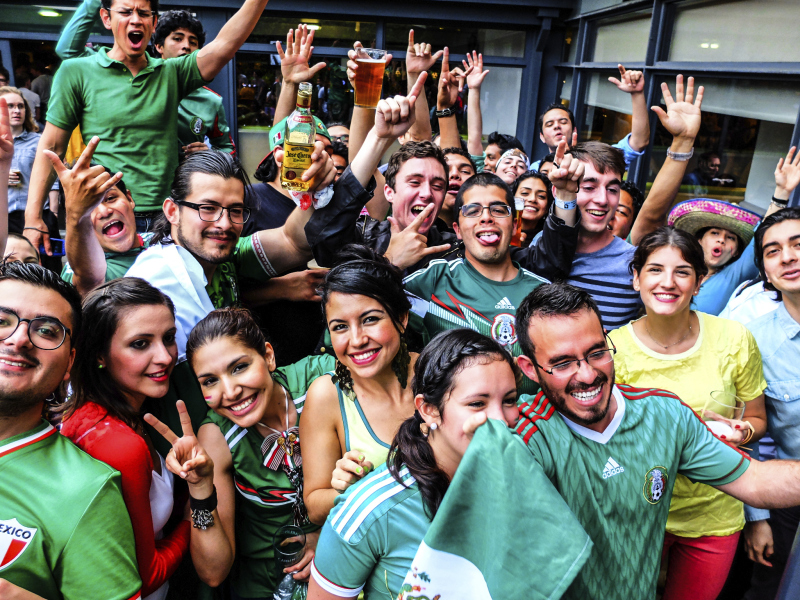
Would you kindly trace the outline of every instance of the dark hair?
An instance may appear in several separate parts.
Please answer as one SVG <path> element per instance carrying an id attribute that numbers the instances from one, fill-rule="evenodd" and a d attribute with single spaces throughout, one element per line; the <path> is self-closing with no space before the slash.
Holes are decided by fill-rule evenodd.
<path id="1" fill-rule="evenodd" d="M 621 190 L 626 192 L 631 196 L 633 203 L 633 210 L 632 221 L 635 221 L 644 202 L 644 193 L 631 181 L 623 181 L 620 187 Z"/>
<path id="2" fill-rule="evenodd" d="M 338 141 L 334 141 L 332 144 L 332 154 L 345 158 L 346 164 L 349 164 L 349 156 L 348 154 L 349 150 L 347 146 L 342 142 Z"/>
<path id="3" fill-rule="evenodd" d="M 703 249 L 697 240 L 686 231 L 668 226 L 663 226 L 644 236 L 637 246 L 629 266 L 629 271 L 632 276 L 635 270 L 640 275 L 651 253 L 664 247 L 673 247 L 678 249 L 683 257 L 692 267 L 695 272 L 696 280 L 700 281 L 708 272 L 708 268 L 705 262 Z"/>
<path id="4" fill-rule="evenodd" d="M 714 151 L 709 151 L 702 154 L 698 157 L 698 165 L 702 167 L 707 167 L 711 159 L 715 157 L 722 160 L 722 156 L 718 153 Z"/>
<path id="5" fill-rule="evenodd" d="M 796 207 L 792 207 L 782 209 L 765 218 L 760 225 L 755 231 L 755 247 L 754 262 L 759 271 L 765 289 L 776 293 L 776 301 L 782 301 L 782 293 L 773 286 L 767 279 L 764 266 L 763 251 L 763 239 L 768 229 L 777 224 L 785 221 L 794 220 L 800 221 L 800 208 Z"/>
<path id="6" fill-rule="evenodd" d="M 41 261 L 41 257 L 39 251 L 30 240 L 22 235 L 14 233 L 9 233 L 7 237 L 8 240 L 14 239 L 24 241 L 33 249 L 38 261 Z M 10 255 L 6 254 L 5 258 L 7 259 Z"/>
<path id="7" fill-rule="evenodd" d="M 598 172 L 602 174 L 610 172 L 619 175 L 619 179 L 621 180 L 626 170 L 626 166 L 623 152 L 619 149 L 611 146 L 605 143 L 594 141 L 581 142 L 571 147 L 570 152 L 573 157 L 580 161 L 591 163 Z"/>
<path id="8" fill-rule="evenodd" d="M 554 197 L 552 191 L 552 185 L 547 175 L 536 171 L 527 171 L 515 180 L 513 190 L 512 188 L 513 195 L 516 199 L 517 192 L 522 182 L 532 178 L 538 179 L 544 183 L 547 199 L 547 203 L 542 216 L 537 223 L 534 231 L 537 233 L 543 229 L 545 221 L 554 201 Z"/>
<path id="9" fill-rule="evenodd" d="M 391 156 L 385 175 L 386 184 L 393 189 L 395 188 L 395 177 L 405 162 L 413 158 L 434 158 L 442 165 L 446 180 L 448 171 L 448 167 L 442 151 L 440 148 L 429 141 L 423 141 L 421 142 L 408 142 L 405 144 Z"/>
<path id="10" fill-rule="evenodd" d="M 272 152 L 264 158 L 258 166 L 253 176 L 256 180 L 266 183 L 274 182 L 279 173 L 280 169 L 274 157 L 274 152 Z"/>
<path id="11" fill-rule="evenodd" d="M 404 289 L 402 273 L 384 257 L 368 247 L 350 244 L 337 253 L 334 266 L 327 274 L 318 292 L 320 296 L 323 314 L 326 318 L 326 308 L 331 294 L 335 292 L 344 294 L 361 295 L 374 299 L 382 305 L 398 330 L 402 332 L 400 324 L 403 318 L 412 308 Z"/>
<path id="12" fill-rule="evenodd" d="M 336 126 L 343 127 L 350 129 L 350 125 L 340 121 L 335 121 L 326 125 L 326 128 L 329 129 Z"/>
<path id="13" fill-rule="evenodd" d="M 708 227 L 704 227 L 696 231 L 694 237 L 699 242 L 710 229 L 721 229 L 726 231 L 735 236 L 737 241 L 737 246 L 736 251 L 732 256 L 731 260 L 724 264 L 721 268 L 724 268 L 736 261 L 742 254 L 746 248 L 746 245 L 741 237 L 735 232 L 722 226 L 712 226 Z"/>
<path id="14" fill-rule="evenodd" d="M 254 202 L 254 196 L 251 191 L 249 179 L 240 162 L 229 154 L 213 150 L 193 153 L 185 158 L 176 169 L 169 197 L 174 201 L 182 201 L 192 193 L 191 180 L 194 173 L 202 173 L 219 176 L 225 179 L 235 179 L 240 181 L 244 187 L 243 201 L 246 205 L 251 207 Z M 163 213 L 157 217 L 152 228 L 154 234 L 151 241 L 152 245 L 158 244 L 171 234 L 171 225 Z"/>
<path id="15" fill-rule="evenodd" d="M 474 161 L 468 151 L 462 148 L 458 147 L 451 147 L 443 149 L 443 155 L 445 156 L 453 154 L 461 156 L 467 159 L 469 163 L 473 170 L 473 174 L 477 173 L 477 167 Z"/>
<path id="16" fill-rule="evenodd" d="M 158 21 L 153 37 L 153 45 L 163 45 L 167 37 L 175 31 L 179 29 L 187 29 L 197 37 L 200 49 L 204 46 L 206 34 L 200 21 L 186 10 L 169 10 L 160 15 Z"/>
<path id="17" fill-rule="evenodd" d="M 505 194 L 506 198 L 506 203 L 512 208 L 512 218 L 516 218 L 516 212 L 514 196 L 509 186 L 497 175 L 488 171 L 484 171 L 468 178 L 461 187 L 456 196 L 453 206 L 453 212 L 456 222 L 459 221 L 461 209 L 464 203 L 464 196 L 466 192 L 474 187 L 488 187 L 492 186 L 500 188 Z"/>
<path id="18" fill-rule="evenodd" d="M 543 110 L 538 119 L 538 127 L 540 131 L 542 130 L 545 116 L 548 112 L 554 109 L 558 109 L 563 111 L 567 113 L 569 117 L 571 124 L 574 130 L 575 124 L 575 118 L 573 113 L 566 105 L 559 103 L 552 103 Z"/>
<path id="19" fill-rule="evenodd" d="M 536 351 L 530 336 L 529 329 L 531 319 L 536 316 L 544 317 L 555 316 L 569 316 L 585 310 L 594 311 L 602 328 L 602 317 L 597 305 L 589 293 L 569 284 L 560 282 L 537 286 L 522 302 L 516 312 L 517 337 L 524 354 L 532 360 Z"/>
<path id="20" fill-rule="evenodd" d="M 89 401 L 97 403 L 110 414 L 135 429 L 141 422 L 140 416 L 123 398 L 107 369 L 98 369 L 99 360 L 108 353 L 112 339 L 123 313 L 130 309 L 142 306 L 166 306 L 174 317 L 175 311 L 173 303 L 169 297 L 143 279 L 132 277 L 123 277 L 98 286 L 83 299 L 84 318 L 91 324 L 91 335 L 82 335 L 79 340 L 71 378 L 72 394 L 61 410 L 67 418 Z"/>
<path id="21" fill-rule="evenodd" d="M 265 345 L 267 340 L 255 321 L 250 311 L 243 308 L 224 308 L 213 311 L 195 325 L 188 338 L 186 349 L 186 355 L 188 362 L 192 366 L 194 354 L 203 346 L 215 340 L 225 337 L 234 338 L 245 346 L 257 352 L 262 356 L 266 354 Z"/>
<path id="22" fill-rule="evenodd" d="M 510 149 L 515 148 L 525 152 L 524 146 L 520 140 L 514 136 L 500 133 L 496 131 L 489 134 L 487 141 L 487 146 L 494 144 L 496 145 L 504 152 Z"/>
<path id="23" fill-rule="evenodd" d="M 555 152 L 551 152 L 543 157 L 539 162 L 540 166 L 545 163 L 550 162 L 548 163 L 555 163 Z"/>
<path id="24" fill-rule="evenodd" d="M 512 358 L 505 349 L 494 340 L 471 329 L 454 329 L 441 332 L 430 341 L 417 359 L 412 387 L 414 395 L 422 395 L 425 403 L 436 408 L 444 419 L 445 406 L 459 374 L 466 369 L 476 364 L 485 364 L 495 361 L 506 361 L 516 378 L 518 370 Z M 450 484 L 450 479 L 439 467 L 431 447 L 419 426 L 424 422 L 417 410 L 414 416 L 403 422 L 394 438 L 389 452 L 388 469 L 398 483 L 403 483 L 399 473 L 403 465 L 407 467 L 419 486 L 426 509 L 430 517 L 434 517 Z"/>
<path id="25" fill-rule="evenodd" d="M 148 0 L 150 5 L 150 9 L 154 14 L 158 15 L 159 5 L 158 0 Z M 109 11 L 112 5 L 113 0 L 102 0 L 101 7 Z"/>
<path id="26" fill-rule="evenodd" d="M 0 76 L 6 77 L 5 78 L 8 84 L 10 84 L 10 75 L 8 70 L 1 66 L 0 67 Z"/>
<path id="27" fill-rule="evenodd" d="M 71 318 L 72 322 L 71 333 L 68 337 L 70 341 L 70 346 L 74 348 L 81 336 L 82 326 L 82 319 L 81 296 L 73 285 L 62 280 L 58 274 L 37 264 L 18 262 L 20 261 L 11 262 L 1 261 L 0 266 L 0 281 L 19 281 L 37 287 L 51 290 L 59 294 L 69 305 L 71 309 Z"/>

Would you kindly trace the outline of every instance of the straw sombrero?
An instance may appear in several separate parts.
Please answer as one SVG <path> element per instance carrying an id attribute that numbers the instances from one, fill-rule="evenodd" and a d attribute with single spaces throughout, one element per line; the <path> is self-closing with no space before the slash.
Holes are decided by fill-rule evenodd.
<path id="1" fill-rule="evenodd" d="M 676 205 L 671 211 L 668 218 L 668 225 L 684 230 L 693 235 L 703 228 L 716 227 L 723 228 L 732 232 L 739 236 L 746 246 L 754 236 L 754 229 L 761 219 L 759 214 L 736 205 L 718 200 L 703 198 L 699 198 L 682 202 Z"/>

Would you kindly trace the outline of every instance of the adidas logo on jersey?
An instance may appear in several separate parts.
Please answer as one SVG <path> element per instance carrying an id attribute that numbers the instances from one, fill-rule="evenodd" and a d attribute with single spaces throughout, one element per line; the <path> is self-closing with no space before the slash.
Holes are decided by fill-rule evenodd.
<path id="1" fill-rule="evenodd" d="M 507 297 L 505 297 L 495 305 L 495 309 L 515 310 L 514 305 L 509 301 Z"/>
<path id="2" fill-rule="evenodd" d="M 605 480 L 613 476 L 624 472 L 624 467 L 620 466 L 613 458 L 610 457 L 605 465 L 602 476 Z"/>

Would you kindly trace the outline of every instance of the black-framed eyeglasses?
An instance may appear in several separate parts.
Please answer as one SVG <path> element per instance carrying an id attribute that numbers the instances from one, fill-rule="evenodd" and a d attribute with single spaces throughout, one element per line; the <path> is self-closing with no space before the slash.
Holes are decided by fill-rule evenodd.
<path id="1" fill-rule="evenodd" d="M 504 218 L 512 216 L 512 210 L 510 206 L 506 204 L 492 204 L 488 206 L 484 206 L 480 204 L 475 203 L 471 204 L 463 205 L 460 210 L 463 216 L 469 218 L 480 218 L 485 210 L 489 210 L 490 216 L 498 218 Z"/>
<path id="2" fill-rule="evenodd" d="M 336 141 L 346 144 L 350 143 L 349 142 L 349 134 L 344 134 L 340 136 L 335 136 L 331 135 L 330 140 L 331 138 L 331 142 L 338 142 Z"/>
<path id="3" fill-rule="evenodd" d="M 189 202 L 182 200 L 173 200 L 176 204 L 190 208 L 198 211 L 201 220 L 208 222 L 216 222 L 221 218 L 224 211 L 227 211 L 231 222 L 235 224 L 243 224 L 247 222 L 251 213 L 251 209 L 241 206 L 225 207 L 212 204 L 198 204 Z"/>
<path id="4" fill-rule="evenodd" d="M 612 340 L 606 335 L 607 341 L 611 344 L 611 348 L 607 348 L 589 353 L 582 359 L 574 359 L 561 362 L 551 366 L 549 370 L 545 368 L 532 358 L 534 364 L 548 374 L 558 378 L 567 378 L 572 376 L 579 371 L 581 362 L 585 362 L 590 366 L 598 368 L 608 364 L 613 361 L 615 355 L 617 350 Z"/>
<path id="5" fill-rule="evenodd" d="M 106 9 L 110 12 L 115 12 L 123 18 L 129 18 L 134 14 L 134 9 Z M 148 10 L 140 10 L 136 9 L 135 11 L 141 19 L 145 20 L 153 17 L 155 12 Z"/>
<path id="6" fill-rule="evenodd" d="M 0 341 L 5 340 L 12 337 L 22 322 L 28 323 L 28 337 L 31 343 L 36 347 L 43 350 L 56 350 L 64 343 L 67 335 L 71 335 L 71 330 L 54 317 L 37 317 L 33 319 L 22 319 L 14 312 L 8 309 L 0 308 Z"/>

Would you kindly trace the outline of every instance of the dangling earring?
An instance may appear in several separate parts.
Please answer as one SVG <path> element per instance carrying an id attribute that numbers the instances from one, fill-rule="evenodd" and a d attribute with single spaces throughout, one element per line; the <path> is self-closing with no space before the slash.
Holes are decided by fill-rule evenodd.
<path id="1" fill-rule="evenodd" d="M 337 359 L 333 378 L 335 383 L 337 383 L 342 391 L 353 393 L 353 381 L 348 368 Z"/>
<path id="2" fill-rule="evenodd" d="M 408 369 L 410 362 L 410 355 L 409 355 L 405 332 L 400 333 L 400 347 L 392 363 L 392 369 L 396 376 L 402 388 L 406 389 L 408 378 Z"/>
<path id="3" fill-rule="evenodd" d="M 424 422 L 423 422 L 419 424 L 420 430 L 420 431 L 425 438 L 427 438 L 429 434 L 430 427 Z"/>

